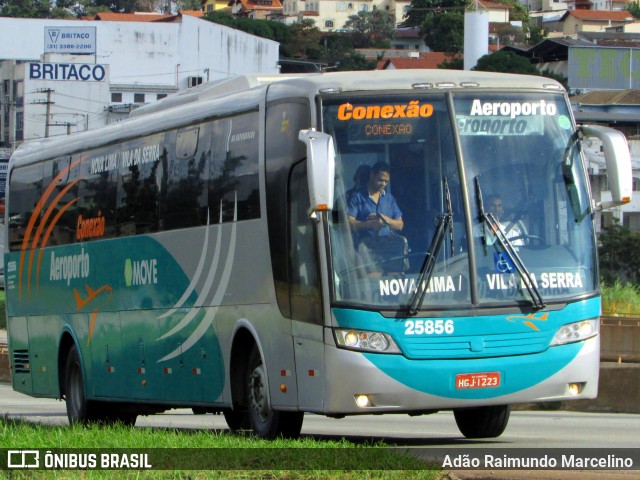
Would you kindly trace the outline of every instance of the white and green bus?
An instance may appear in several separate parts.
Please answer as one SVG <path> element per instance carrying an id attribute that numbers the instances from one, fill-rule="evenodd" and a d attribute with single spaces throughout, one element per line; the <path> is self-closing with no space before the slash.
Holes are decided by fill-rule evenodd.
<path id="1" fill-rule="evenodd" d="M 13 388 L 33 396 L 65 399 L 70 422 L 135 422 L 136 417 L 178 407 L 223 414 L 231 429 L 250 429 L 264 438 L 299 435 L 305 411 L 328 416 L 397 413 L 417 415 L 452 409 L 461 432 L 471 438 L 500 436 L 507 424 L 512 403 L 594 398 L 598 387 L 600 294 L 593 218 L 595 209 L 629 202 L 632 188 L 629 151 L 623 134 L 600 126 L 576 127 L 565 90 L 548 78 L 485 73 L 430 70 L 236 78 L 191 89 L 134 112 L 128 120 L 88 132 L 23 144 L 13 155 L 9 164 L 5 266 L 9 344 Z M 375 230 L 367 242 L 353 228 L 353 190 L 368 189 L 374 173 L 355 186 L 361 172 L 381 162 L 387 165 L 385 197 L 395 199 L 403 227 Z M 580 142 L 583 134 L 602 140 L 613 199 L 607 206 L 593 202 Z M 490 209 L 496 199 L 502 200 L 502 211 Z"/>

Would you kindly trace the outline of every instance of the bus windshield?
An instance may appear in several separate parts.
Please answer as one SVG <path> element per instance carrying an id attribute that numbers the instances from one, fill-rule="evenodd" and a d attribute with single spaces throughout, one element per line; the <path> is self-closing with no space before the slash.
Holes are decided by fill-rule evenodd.
<path id="1" fill-rule="evenodd" d="M 334 298 L 337 303 L 414 313 L 418 310 L 529 305 L 539 308 L 543 305 L 590 293 L 596 289 L 595 247 L 587 178 L 567 103 L 561 93 L 498 93 L 477 90 L 472 92 L 400 95 L 327 98 L 323 101 L 323 129 L 334 137 L 336 152 L 336 200 L 329 227 Z"/>

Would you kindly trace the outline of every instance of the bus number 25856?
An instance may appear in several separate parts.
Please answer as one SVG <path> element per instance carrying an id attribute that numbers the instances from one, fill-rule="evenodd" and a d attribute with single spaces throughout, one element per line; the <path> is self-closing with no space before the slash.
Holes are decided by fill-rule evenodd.
<path id="1" fill-rule="evenodd" d="M 405 321 L 405 335 L 441 335 L 445 334 L 449 335 L 454 333 L 454 323 L 452 319 L 446 320 L 439 319 L 437 320 L 409 320 Z"/>

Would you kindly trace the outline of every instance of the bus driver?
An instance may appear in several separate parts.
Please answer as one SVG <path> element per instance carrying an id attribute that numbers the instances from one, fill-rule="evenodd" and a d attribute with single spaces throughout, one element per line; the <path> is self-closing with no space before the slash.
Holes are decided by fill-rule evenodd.
<path id="1" fill-rule="evenodd" d="M 390 166 L 384 162 L 378 162 L 373 166 L 367 184 L 353 191 L 347 200 L 347 210 L 349 223 L 355 236 L 355 242 L 356 248 L 364 238 L 389 235 L 391 229 L 395 231 L 401 231 L 404 225 L 401 212 L 392 194 L 385 191 L 390 179 Z"/>

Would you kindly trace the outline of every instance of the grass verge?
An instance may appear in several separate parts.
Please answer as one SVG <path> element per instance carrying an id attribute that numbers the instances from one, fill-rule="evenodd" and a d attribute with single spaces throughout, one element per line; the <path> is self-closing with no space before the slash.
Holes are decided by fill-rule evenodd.
<path id="1" fill-rule="evenodd" d="M 253 479 L 290 480 L 333 479 L 348 480 L 371 479 L 415 479 L 434 480 L 440 477 L 440 469 L 426 465 L 407 453 L 387 448 L 383 445 L 362 446 L 346 441 L 321 441 L 310 439 L 264 441 L 248 435 L 219 432 L 165 429 L 132 428 L 120 425 L 110 426 L 54 426 L 30 423 L 5 417 L 0 419 L 0 445 L 16 449 L 43 449 L 54 454 L 65 453 L 96 455 L 98 466 L 102 454 L 122 452 L 148 453 L 153 469 L 124 471 L 114 470 L 65 469 L 28 471 L 22 470 L 0 471 L 0 477 L 12 479 L 37 478 L 74 479 L 78 478 L 95 479 L 131 478 L 136 479 Z M 40 461 L 42 466 L 45 453 L 41 450 Z"/>
<path id="2" fill-rule="evenodd" d="M 640 316 L 640 292 L 637 286 L 628 283 L 623 284 L 617 280 L 613 285 L 601 284 L 602 300 L 602 307 L 603 315 L 618 316 Z"/>

